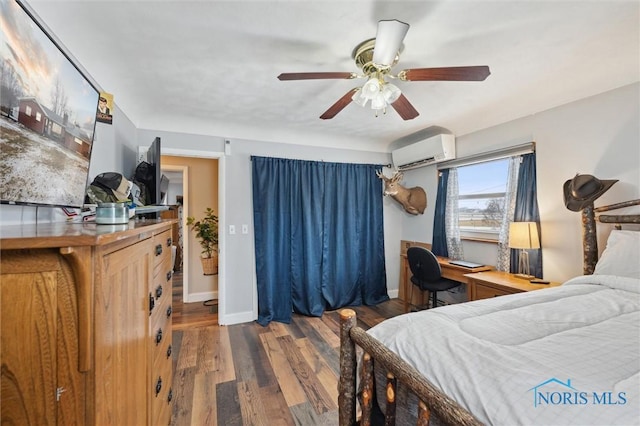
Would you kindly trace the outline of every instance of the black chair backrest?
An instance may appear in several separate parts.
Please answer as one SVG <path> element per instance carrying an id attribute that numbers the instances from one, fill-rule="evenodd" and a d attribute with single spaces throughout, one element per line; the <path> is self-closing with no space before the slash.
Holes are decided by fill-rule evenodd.
<path id="1" fill-rule="evenodd" d="M 441 269 L 436 257 L 431 251 L 423 247 L 417 246 L 408 248 L 407 255 L 409 266 L 414 277 L 420 281 L 431 282 L 437 281 L 441 279 Z"/>

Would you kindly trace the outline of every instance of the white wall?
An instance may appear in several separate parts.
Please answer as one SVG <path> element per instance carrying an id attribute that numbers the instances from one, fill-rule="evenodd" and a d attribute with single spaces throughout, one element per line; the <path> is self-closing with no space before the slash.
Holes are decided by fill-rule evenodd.
<path id="1" fill-rule="evenodd" d="M 601 179 L 620 179 L 611 189 L 595 202 L 596 206 L 611 204 L 640 197 L 640 82 L 480 131 L 457 137 L 457 157 L 461 158 L 472 154 L 535 141 L 537 148 L 537 178 L 542 237 L 544 278 L 556 281 L 562 281 L 582 273 L 582 239 L 581 214 L 565 209 L 562 189 L 564 182 L 578 173 L 591 174 Z M 428 193 L 429 203 L 424 215 L 420 217 L 404 216 L 402 222 L 402 239 L 431 242 L 437 178 L 434 166 L 405 172 L 406 184 L 423 186 Z M 483 263 L 496 264 L 497 252 L 494 244 L 464 242 L 465 258 Z M 599 225 L 599 250 L 603 250 L 610 225 Z"/>

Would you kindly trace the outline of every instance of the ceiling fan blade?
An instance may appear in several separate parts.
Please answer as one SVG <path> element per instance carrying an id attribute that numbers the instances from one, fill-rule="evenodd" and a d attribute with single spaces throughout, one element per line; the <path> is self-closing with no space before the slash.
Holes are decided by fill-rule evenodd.
<path id="1" fill-rule="evenodd" d="M 410 81 L 484 81 L 490 74 L 489 66 L 465 66 L 463 67 L 422 68 L 402 70 L 398 75 L 401 80 Z"/>
<path id="2" fill-rule="evenodd" d="M 408 120 L 416 118 L 419 114 L 417 110 L 413 106 L 402 93 L 397 100 L 391 104 L 396 111 L 404 120 Z"/>
<path id="3" fill-rule="evenodd" d="M 306 72 L 302 73 L 281 73 L 277 78 L 282 81 L 298 80 L 321 79 L 352 79 L 357 77 L 356 73 L 346 72 Z"/>
<path id="4" fill-rule="evenodd" d="M 372 60 L 374 64 L 388 67 L 392 66 L 398 53 L 402 46 L 403 41 L 409 28 L 409 24 L 396 20 L 380 20 L 378 26 Z"/>
<path id="5" fill-rule="evenodd" d="M 352 97 L 354 93 L 357 89 L 353 89 L 348 92 L 336 102 L 326 111 L 319 117 L 322 119 L 330 119 L 334 117 L 348 105 L 352 102 Z"/>

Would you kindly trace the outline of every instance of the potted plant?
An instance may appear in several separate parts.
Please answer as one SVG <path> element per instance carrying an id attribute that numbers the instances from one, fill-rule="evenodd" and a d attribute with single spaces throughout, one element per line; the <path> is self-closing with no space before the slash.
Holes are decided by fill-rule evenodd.
<path id="1" fill-rule="evenodd" d="M 201 259 L 203 267 L 204 275 L 215 275 L 218 271 L 218 255 L 217 251 L 218 239 L 218 217 L 211 208 L 206 208 L 204 219 L 197 220 L 193 217 L 187 217 L 187 224 L 195 234 L 199 240 L 202 248 Z"/>

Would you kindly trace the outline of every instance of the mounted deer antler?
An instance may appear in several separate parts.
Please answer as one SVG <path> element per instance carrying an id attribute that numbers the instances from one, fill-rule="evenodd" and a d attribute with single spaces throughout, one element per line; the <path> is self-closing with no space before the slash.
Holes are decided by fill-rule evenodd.
<path id="1" fill-rule="evenodd" d="M 423 188 L 420 187 L 406 188 L 399 184 L 404 174 L 397 172 L 390 178 L 386 177 L 383 173 L 376 171 L 376 175 L 385 182 L 384 194 L 385 196 L 389 195 L 403 206 L 404 210 L 412 215 L 423 214 L 427 204 L 427 196 Z"/>

